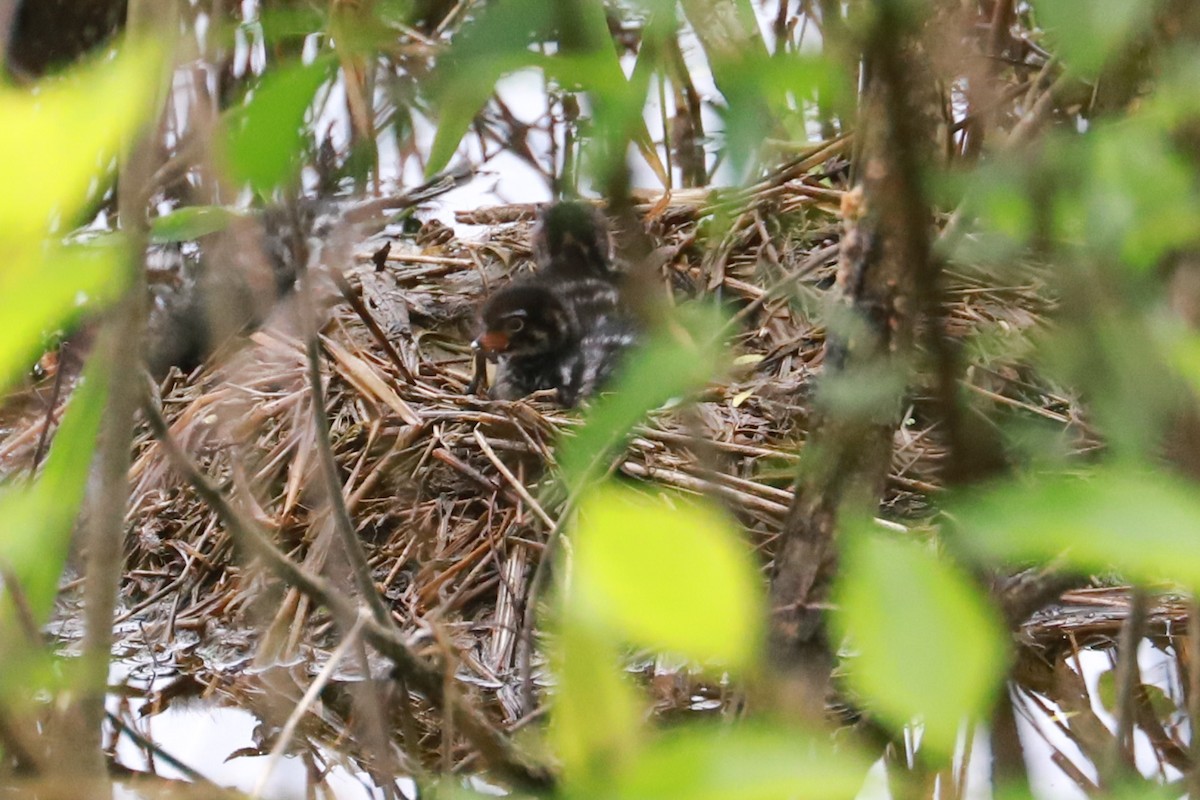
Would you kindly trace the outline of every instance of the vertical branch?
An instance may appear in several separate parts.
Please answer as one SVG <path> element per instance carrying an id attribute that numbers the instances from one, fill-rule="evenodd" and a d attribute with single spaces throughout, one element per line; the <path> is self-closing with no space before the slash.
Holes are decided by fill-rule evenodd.
<path id="1" fill-rule="evenodd" d="M 908 77 L 919 20 L 910 19 L 899 0 L 876 2 L 863 43 L 864 58 L 872 66 L 860 113 L 862 150 L 861 183 L 843 202 L 843 234 L 831 328 L 826 347 L 826 383 L 850 377 L 887 376 L 902 369 L 914 337 L 918 287 L 928 280 L 920 275 L 936 268 L 930 262 L 931 215 L 919 172 L 934 140 L 923 131 Z M 835 408 L 818 409 L 806 455 L 806 470 L 799 480 L 776 557 L 772 581 L 771 659 L 788 677 L 801 712 L 820 719 L 833 659 L 824 635 L 823 614 L 836 565 L 836 532 L 840 506 L 852 495 L 879 502 L 890 465 L 899 398 L 893 390 L 864 412 L 851 413 Z"/>
<path id="2" fill-rule="evenodd" d="M 1187 794 L 1192 797 L 1200 797 L 1200 737 L 1197 733 L 1200 729 L 1200 602 L 1194 597 L 1189 604 L 1187 628 L 1187 648 L 1186 653 L 1187 673 L 1186 694 L 1190 733 L 1189 740 L 1189 751 L 1192 761 L 1192 767 L 1186 778 Z"/>
<path id="3" fill-rule="evenodd" d="M 357 534 L 346 503 L 342 483 L 334 455 L 321 372 L 319 332 L 316 322 L 318 312 L 313 295 L 311 267 L 306 239 L 306 230 L 298 214 L 293 213 L 296 240 L 293 244 L 293 252 L 299 273 L 298 288 L 299 316 L 306 344 L 307 377 L 310 387 L 316 448 L 335 527 L 341 540 L 359 592 L 378 623 L 385 627 L 394 626 L 390 614 L 374 583 L 367 558 Z"/>
<path id="4" fill-rule="evenodd" d="M 1134 758 L 1133 735 L 1138 691 L 1141 683 L 1138 662 L 1138 647 L 1145 633 L 1149 604 L 1147 591 L 1137 586 L 1132 592 L 1129 613 L 1122 626 L 1118 641 L 1117 664 L 1115 675 L 1115 734 L 1111 740 L 1111 751 L 1097 763 L 1101 786 L 1111 787 L 1117 785 L 1122 776 L 1137 774 Z"/>
<path id="5" fill-rule="evenodd" d="M 125 520 L 129 490 L 128 480 L 135 411 L 139 407 L 142 383 L 141 348 L 132 345 L 143 340 L 146 311 L 145 274 L 141 264 L 147 237 L 146 208 L 159 150 L 145 130 L 129 149 L 119 176 L 118 198 L 120 223 L 135 259 L 131 265 L 129 287 L 106 322 L 97 353 L 107 360 L 111 373 L 110 390 L 86 526 L 87 548 L 85 596 L 84 675 L 79 709 L 81 726 L 77 767 L 90 774 L 105 774 L 101 738 L 112 637 L 113 618 L 123 561 Z M 128 11 L 128 36 L 169 40 L 174 31 L 174 3 L 151 0 L 130 0 Z M 170 70 L 170 58 L 164 59 L 164 70 Z"/>

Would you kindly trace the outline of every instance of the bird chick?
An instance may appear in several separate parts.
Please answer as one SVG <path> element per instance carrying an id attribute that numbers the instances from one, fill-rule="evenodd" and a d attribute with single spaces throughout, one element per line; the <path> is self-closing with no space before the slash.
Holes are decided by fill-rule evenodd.
<path id="1" fill-rule="evenodd" d="M 575 320 L 554 294 L 545 286 L 530 282 L 511 284 L 494 294 L 484 305 L 479 313 L 483 331 L 472 343 L 471 347 L 499 365 L 493 395 L 501 399 L 517 399 L 540 389 L 557 389 L 563 382 L 564 354 L 577 345 L 579 334 Z"/>
<path id="2" fill-rule="evenodd" d="M 618 274 L 610 268 L 608 235 L 603 216 L 592 206 L 577 202 L 562 202 L 545 208 L 534 231 L 532 248 L 539 268 L 534 276 L 499 290 L 484 306 L 480 315 L 485 332 L 475 342 L 476 349 L 498 361 L 497 384 L 492 394 L 503 399 L 514 399 L 540 389 L 556 389 L 561 403 L 569 407 L 602 388 L 615 370 L 625 350 L 636 341 L 636 328 L 622 301 Z"/>
<path id="3" fill-rule="evenodd" d="M 604 216 L 594 206 L 578 201 L 564 201 L 546 206 L 540 212 L 538 221 L 533 230 L 531 247 L 540 275 L 556 279 L 591 278 L 610 279 L 614 277 L 610 261 L 611 248 L 607 225 Z"/>
<path id="4" fill-rule="evenodd" d="M 472 344 L 473 348 L 498 364 L 493 396 L 507 400 L 518 399 L 541 389 L 555 389 L 561 404 L 570 407 L 603 387 L 617 366 L 623 353 L 635 340 L 634 330 L 628 319 L 617 313 L 581 320 L 550 286 L 533 280 L 510 285 L 494 294 L 483 307 L 480 314 L 483 332 Z"/>

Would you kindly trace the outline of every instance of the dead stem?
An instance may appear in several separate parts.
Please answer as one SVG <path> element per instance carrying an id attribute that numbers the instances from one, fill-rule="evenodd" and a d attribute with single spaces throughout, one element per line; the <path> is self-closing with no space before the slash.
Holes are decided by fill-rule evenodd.
<path id="1" fill-rule="evenodd" d="M 403 676 L 405 684 L 420 692 L 435 705 L 445 705 L 453 715 L 458 728 L 483 754 L 492 768 L 518 786 L 536 790 L 545 789 L 553 784 L 553 777 L 545 767 L 535 764 L 522 754 L 480 714 L 456 696 L 453 701 L 445 696 L 442 673 L 417 657 L 386 618 L 387 625 L 374 618 L 363 623 L 363 634 L 372 645 L 393 661 L 397 672 Z M 335 617 L 344 621 L 359 620 L 359 611 L 353 602 L 334 590 L 325 579 L 308 573 L 281 553 L 256 524 L 228 503 L 220 490 L 216 488 L 174 441 L 158 409 L 148 402 L 143 407 L 156 439 L 164 449 L 173 466 L 181 473 L 198 494 L 218 515 L 235 541 L 249 554 L 258 557 L 285 583 L 294 586 L 330 610 Z"/>

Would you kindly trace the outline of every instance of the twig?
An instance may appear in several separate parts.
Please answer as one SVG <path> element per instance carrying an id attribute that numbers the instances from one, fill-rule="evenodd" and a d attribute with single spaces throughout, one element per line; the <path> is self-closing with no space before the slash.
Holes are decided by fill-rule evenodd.
<path id="1" fill-rule="evenodd" d="M 129 475 L 135 416 L 141 392 L 141 351 L 135 344 L 142 342 L 147 310 L 144 269 L 136 268 L 130 271 L 129 286 L 104 326 L 97 352 L 109 365 L 109 391 L 93 486 L 88 502 L 85 601 L 84 669 L 80 700 L 81 726 L 76 767 L 102 775 L 104 769 L 101 736 L 113 636 L 113 621 L 124 558 L 124 524 L 130 491 Z M 158 151 L 148 134 L 144 134 L 130 147 L 128 158 L 122 163 L 118 183 L 118 210 L 132 253 L 144 253 L 147 240 L 146 207 L 151 187 L 149 183 Z M 172 43 L 176 4 L 131 0 L 127 12 L 129 37 L 164 37 Z M 156 121 L 165 98 L 170 56 L 160 64 L 157 85 L 160 90 L 154 107 L 146 109 Z"/>
<path id="2" fill-rule="evenodd" d="M 66 356 L 70 346 L 69 341 L 64 340 L 60 346 L 53 385 L 45 417 L 30 467 L 30 481 L 34 479 L 46 449 L 49 438 L 49 434 L 55 415 L 56 408 L 60 397 L 66 369 Z"/>
<path id="3" fill-rule="evenodd" d="M 510 485 L 517 494 L 542 521 L 549 528 L 553 529 L 557 523 L 529 493 L 525 487 L 499 458 L 477 426 L 473 431 L 474 437 L 480 448 Z"/>
<path id="4" fill-rule="evenodd" d="M 147 402 L 143 407 L 153 433 L 171 462 L 202 500 L 216 512 L 232 538 L 247 554 L 257 557 L 282 580 L 328 608 L 334 617 L 348 622 L 358 617 L 358 605 L 337 591 L 324 578 L 311 574 L 285 556 L 252 519 L 230 505 L 222 493 L 199 469 L 191 458 L 183 452 L 170 434 L 159 410 Z M 544 790 L 554 785 L 554 777 L 546 767 L 535 763 L 521 753 L 478 712 L 456 700 L 450 704 L 459 729 L 479 750 L 491 766 L 516 785 L 527 789 Z M 389 620 L 384 625 L 373 617 L 363 624 L 363 636 L 380 652 L 393 661 L 396 671 L 411 688 L 422 693 L 433 705 L 441 707 L 448 704 L 443 689 L 441 672 L 415 655 Z"/>
<path id="5" fill-rule="evenodd" d="M 389 339 L 362 300 L 361 295 L 339 271 L 331 271 L 334 281 L 343 297 L 355 312 L 405 381 L 409 383 L 414 383 L 414 377 Z"/>
<path id="6" fill-rule="evenodd" d="M 1116 724 L 1111 744 L 1112 750 L 1097 766 L 1102 785 L 1109 787 L 1116 785 L 1122 775 L 1135 768 L 1132 736 L 1136 706 L 1136 694 L 1141 683 L 1137 658 L 1138 648 L 1145 630 L 1148 608 L 1148 598 L 1145 588 L 1135 587 L 1131 596 L 1129 614 L 1121 630 L 1118 645 L 1118 658 L 1115 673 L 1116 695 L 1114 713 Z"/>
<path id="7" fill-rule="evenodd" d="M 300 316 L 306 342 L 307 375 L 311 394 L 311 407 L 316 436 L 315 442 L 334 523 L 360 593 L 379 623 L 384 626 L 390 622 L 390 613 L 376 589 L 366 557 L 350 516 L 332 447 L 330 429 L 321 374 L 319 333 L 314 318 L 316 313 L 311 284 L 311 274 L 307 264 L 307 248 L 299 245 L 300 257 L 299 293 L 301 305 Z"/>
<path id="8" fill-rule="evenodd" d="M 289 716 L 268 756 L 268 760 L 250 794 L 253 798 L 261 797 L 272 772 L 290 743 L 300 721 L 309 710 L 333 675 L 348 651 L 357 641 L 368 617 L 366 609 L 360 609 L 353 625 L 331 655 Z"/>

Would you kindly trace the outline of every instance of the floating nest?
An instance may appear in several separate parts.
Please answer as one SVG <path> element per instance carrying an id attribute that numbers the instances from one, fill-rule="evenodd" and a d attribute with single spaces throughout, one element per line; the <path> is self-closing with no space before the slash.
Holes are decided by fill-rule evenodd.
<path id="1" fill-rule="evenodd" d="M 458 215 L 481 232 L 464 239 L 431 222 L 415 238 L 380 238 L 361 244 L 345 274 L 363 302 L 356 309 L 335 292 L 325 295 L 319 338 L 326 408 L 344 499 L 393 618 L 418 652 L 438 655 L 499 726 L 512 728 L 539 711 L 522 699 L 523 668 L 542 680 L 535 636 L 522 627 L 533 574 L 560 510 L 540 488 L 554 479 L 556 444 L 578 426 L 581 413 L 557 408 L 548 396 L 504 403 L 469 394 L 473 314 L 486 292 L 529 268 L 532 207 L 509 206 Z M 799 158 L 754 189 L 731 196 L 680 193 L 638 207 L 653 243 L 662 285 L 675 303 L 715 295 L 738 316 L 732 369 L 689 404 L 650 414 L 614 466 L 634 479 L 715 498 L 735 514 L 767 569 L 791 498 L 790 486 L 804 448 L 823 351 L 822 306 L 838 261 L 840 191 L 823 178 L 841 160 L 845 139 Z M 131 654 L 146 644 L 159 665 L 173 663 L 202 693 L 233 692 L 255 668 L 302 663 L 310 670 L 339 639 L 333 619 L 301 594 L 239 556 L 216 514 L 175 469 L 144 425 L 135 443 L 120 631 Z M 174 373 L 161 388 L 162 413 L 176 442 L 300 565 L 353 586 L 322 481 L 304 339 L 287 303 L 238 347 L 187 377 Z M 975 400 L 1059 429 L 1078 446 L 1087 438 L 1070 399 L 1049 389 L 1026 365 L 1029 343 L 1051 301 L 1035 266 L 1001 277 L 984 265 L 949 273 L 947 326 L 972 361 L 967 383 Z M 927 521 L 938 490 L 943 448 L 918 385 L 898 432 L 883 516 L 907 527 Z M 5 471 L 29 468 L 45 418 L 45 380 L 12 400 L 0 452 Z M 660 706 L 692 704 L 697 692 L 670 689 Z M 439 721 L 431 713 L 419 721 L 425 735 L 434 736 Z M 391 246 L 385 260 L 372 257 L 386 240 Z"/>

